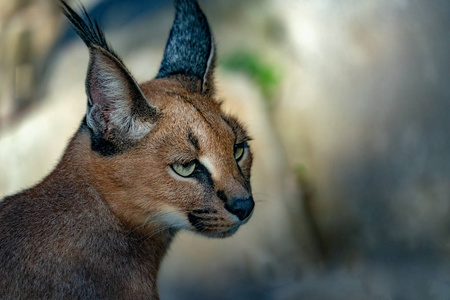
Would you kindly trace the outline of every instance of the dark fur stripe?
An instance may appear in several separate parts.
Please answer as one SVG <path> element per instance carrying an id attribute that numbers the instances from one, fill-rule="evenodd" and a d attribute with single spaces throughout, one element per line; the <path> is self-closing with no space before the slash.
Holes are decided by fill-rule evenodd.
<path id="1" fill-rule="evenodd" d="M 217 190 L 217 195 L 219 199 L 223 201 L 225 203 L 227 202 L 227 198 L 225 192 L 221 190 L 219 190 L 218 192 Z"/>
<path id="2" fill-rule="evenodd" d="M 190 142 L 198 152 L 200 149 L 198 139 L 193 133 L 190 129 L 188 133 L 188 138 Z"/>

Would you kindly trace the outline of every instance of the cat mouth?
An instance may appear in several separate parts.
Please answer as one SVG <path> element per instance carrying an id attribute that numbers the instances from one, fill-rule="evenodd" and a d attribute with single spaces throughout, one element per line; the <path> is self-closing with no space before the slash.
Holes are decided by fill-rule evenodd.
<path id="1" fill-rule="evenodd" d="M 231 224 L 225 221 L 225 219 L 220 217 L 209 215 L 200 215 L 195 212 L 188 212 L 188 219 L 193 228 L 193 231 L 206 236 L 211 237 L 216 237 L 221 238 L 228 237 L 232 235 L 237 231 L 241 224 Z"/>

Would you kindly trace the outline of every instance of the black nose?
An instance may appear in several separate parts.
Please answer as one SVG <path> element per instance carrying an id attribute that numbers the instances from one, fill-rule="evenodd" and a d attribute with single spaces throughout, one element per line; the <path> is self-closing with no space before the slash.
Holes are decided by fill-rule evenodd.
<path id="1" fill-rule="evenodd" d="M 252 197 L 248 197 L 250 198 L 233 198 L 230 203 L 225 203 L 225 208 L 230 212 L 237 216 L 241 221 L 246 219 L 252 212 L 254 207 L 254 202 Z"/>

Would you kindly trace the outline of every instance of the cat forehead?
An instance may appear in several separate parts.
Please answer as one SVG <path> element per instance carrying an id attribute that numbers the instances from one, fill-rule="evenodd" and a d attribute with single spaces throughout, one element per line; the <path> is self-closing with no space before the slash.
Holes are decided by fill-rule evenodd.
<path id="1" fill-rule="evenodd" d="M 222 114 L 220 103 L 216 101 L 212 98 L 198 93 L 188 91 L 185 87 L 176 80 L 166 79 L 155 79 L 148 82 L 141 84 L 141 89 L 148 100 L 166 115 L 174 115 L 183 118 L 201 117 L 204 121 L 209 122 L 217 121 L 216 119 L 221 118 Z"/>
<path id="2" fill-rule="evenodd" d="M 215 148 L 220 147 L 220 143 L 228 144 L 234 141 L 243 141 L 249 139 L 245 129 L 235 118 L 224 113 L 221 109 L 221 104 L 214 99 L 197 93 L 190 92 L 182 85 L 179 82 L 168 79 L 154 79 L 154 80 L 141 84 L 142 91 L 161 112 L 160 124 L 156 126 L 153 136 L 165 143 L 169 140 L 171 140 L 170 144 L 181 139 L 194 145 L 197 143 L 205 145 L 213 143 Z"/>

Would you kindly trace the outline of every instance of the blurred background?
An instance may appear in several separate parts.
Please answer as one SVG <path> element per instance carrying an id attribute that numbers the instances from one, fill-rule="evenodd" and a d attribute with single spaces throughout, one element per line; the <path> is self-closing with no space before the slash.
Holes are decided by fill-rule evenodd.
<path id="1" fill-rule="evenodd" d="M 159 279 L 161 299 L 450 299 L 450 75 L 450 2 L 443 0 L 375 0 L 345 1 L 321 0 L 199 0 L 200 4 L 208 18 L 217 42 L 218 51 L 217 86 L 227 110 L 236 114 L 246 123 L 254 139 L 251 145 L 255 153 L 252 183 L 257 203 L 254 216 L 234 237 L 222 240 L 206 239 L 184 231 L 178 236 L 164 262 Z M 1 0 L 0 5 L 0 198 L 35 184 L 53 169 L 84 115 L 86 102 L 84 82 L 88 59 L 86 47 L 68 26 L 55 0 Z M 104 28 L 109 41 L 139 82 L 156 76 L 175 11 L 170 0 L 82 0 L 88 11 Z"/>

